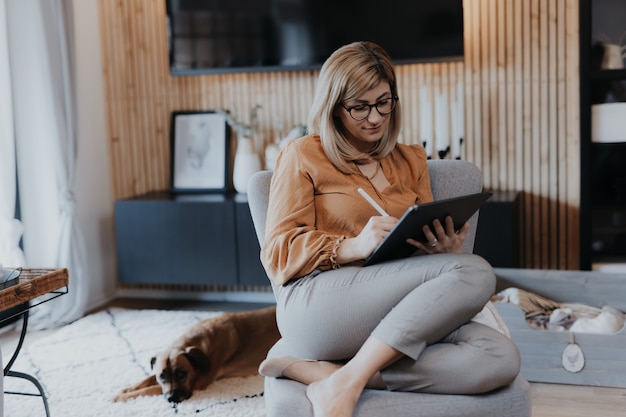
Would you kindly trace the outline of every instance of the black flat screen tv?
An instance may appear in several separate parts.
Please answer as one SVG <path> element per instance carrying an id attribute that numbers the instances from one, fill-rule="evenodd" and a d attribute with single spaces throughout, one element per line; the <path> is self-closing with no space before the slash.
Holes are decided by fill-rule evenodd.
<path id="1" fill-rule="evenodd" d="M 441 61 L 457 61 L 463 59 L 463 0 L 165 0 L 168 26 L 170 70 L 173 75 L 187 75 L 209 73 L 272 71 L 319 68 L 328 56 L 340 46 L 354 41 L 369 40 L 376 42 L 386 49 L 396 64 Z"/>

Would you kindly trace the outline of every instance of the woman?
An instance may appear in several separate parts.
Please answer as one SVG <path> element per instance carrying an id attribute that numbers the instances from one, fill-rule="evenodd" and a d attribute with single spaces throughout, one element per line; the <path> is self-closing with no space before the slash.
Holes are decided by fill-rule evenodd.
<path id="1" fill-rule="evenodd" d="M 259 369 L 264 376 L 286 377 L 308 384 L 307 395 L 317 416 L 351 416 L 364 388 L 436 393 L 479 394 L 511 383 L 519 371 L 519 354 L 514 344 L 497 330 L 473 321 L 495 290 L 495 276 L 489 264 L 479 257 L 460 253 L 469 225 L 455 231 L 451 218 L 433 223 L 434 232 L 425 226 L 428 243 L 409 240 L 422 255 L 365 267 L 360 266 L 396 223 L 400 215 L 412 204 L 432 201 L 426 154 L 422 146 L 397 144 L 401 113 L 394 70 L 387 52 L 372 42 L 356 42 L 337 49 L 322 66 L 309 119 L 309 135 L 289 143 L 278 157 L 272 179 L 265 238 L 261 258 L 277 297 L 277 320 L 282 337 Z M 360 186 L 390 215 L 379 215 L 357 191 Z"/>

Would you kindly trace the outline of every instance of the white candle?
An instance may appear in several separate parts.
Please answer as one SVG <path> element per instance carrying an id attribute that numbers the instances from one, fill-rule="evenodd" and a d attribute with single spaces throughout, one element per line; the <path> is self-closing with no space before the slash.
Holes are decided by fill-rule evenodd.
<path id="1" fill-rule="evenodd" d="M 455 121 L 456 131 L 456 135 L 453 140 L 454 144 L 456 144 L 456 150 L 453 155 L 460 160 L 461 154 L 461 149 L 462 141 L 464 137 L 464 100 L 463 87 L 461 83 L 457 83 L 456 108 L 456 114 Z"/>
<path id="2" fill-rule="evenodd" d="M 450 145 L 449 128 L 448 124 L 449 120 L 447 112 L 447 103 L 445 95 L 446 94 L 440 93 L 435 96 L 436 110 L 435 118 L 436 122 L 436 147 L 441 156 L 445 157 L 445 155 L 449 150 Z"/>
<path id="3" fill-rule="evenodd" d="M 432 156 L 432 151 L 431 146 L 433 137 L 432 120 L 432 115 L 431 106 L 428 99 L 428 86 L 422 86 L 420 93 L 420 137 L 422 144 L 423 144 L 428 156 Z"/>

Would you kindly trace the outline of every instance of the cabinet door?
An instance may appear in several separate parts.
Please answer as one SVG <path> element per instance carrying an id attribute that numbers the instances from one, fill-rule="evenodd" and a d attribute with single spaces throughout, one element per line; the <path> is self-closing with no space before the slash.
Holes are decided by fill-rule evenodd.
<path id="1" fill-rule="evenodd" d="M 236 285 L 237 276 L 234 213 L 232 201 L 212 202 L 157 200 L 123 200 L 115 203 L 115 216 L 119 270 L 119 278 L 122 283 L 134 283 L 190 285 Z"/>
<path id="2" fill-rule="evenodd" d="M 236 214 L 237 238 L 239 277 L 239 285 L 254 285 L 269 286 L 269 280 L 260 261 L 260 248 L 254 227 L 248 204 L 246 199 L 242 199 L 235 202 Z"/>

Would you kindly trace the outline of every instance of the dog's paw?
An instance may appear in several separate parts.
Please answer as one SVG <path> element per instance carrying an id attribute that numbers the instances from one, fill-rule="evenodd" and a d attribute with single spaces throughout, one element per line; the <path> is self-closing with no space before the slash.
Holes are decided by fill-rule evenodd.
<path id="1" fill-rule="evenodd" d="M 123 391 L 114 396 L 112 400 L 114 402 L 124 402 L 129 401 L 127 400 L 131 398 L 127 395 L 127 390 L 123 390 Z"/>
<path id="2" fill-rule="evenodd" d="M 135 386 L 128 387 L 120 391 L 117 395 L 112 398 L 113 402 L 125 402 L 132 399 L 142 396 L 149 396 L 162 395 L 162 388 L 158 385 L 151 385 L 147 386 L 139 385 Z"/>
<path id="3" fill-rule="evenodd" d="M 131 399 L 144 395 L 144 389 L 138 389 L 134 387 L 128 387 L 121 390 L 118 394 L 113 397 L 113 402 L 125 402 Z"/>
<path id="4" fill-rule="evenodd" d="M 123 394 L 129 393 L 129 392 L 133 391 L 133 387 L 128 387 L 123 389 L 122 389 L 118 395 L 119 396 Z"/>

